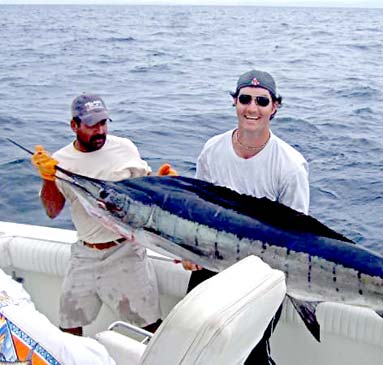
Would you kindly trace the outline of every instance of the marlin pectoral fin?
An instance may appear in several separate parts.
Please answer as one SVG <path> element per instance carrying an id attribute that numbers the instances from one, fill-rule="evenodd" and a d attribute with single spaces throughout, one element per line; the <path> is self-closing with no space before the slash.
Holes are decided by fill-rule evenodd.
<path id="1" fill-rule="evenodd" d="M 298 299 L 288 295 L 293 305 L 299 314 L 303 321 L 305 325 L 317 341 L 320 342 L 320 326 L 317 320 L 316 315 L 316 311 L 317 305 L 321 302 L 317 301 L 306 301 Z"/>
<path id="2" fill-rule="evenodd" d="M 383 317 L 383 310 L 378 310 L 376 311 L 375 311 L 382 319 Z"/>

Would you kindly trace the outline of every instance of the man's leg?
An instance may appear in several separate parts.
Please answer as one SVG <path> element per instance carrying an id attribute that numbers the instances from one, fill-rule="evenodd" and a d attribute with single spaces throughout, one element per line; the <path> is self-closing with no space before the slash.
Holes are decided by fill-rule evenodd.
<path id="1" fill-rule="evenodd" d="M 99 278 L 97 281 L 97 292 L 102 301 L 110 307 L 120 320 L 124 321 L 153 332 L 160 324 L 161 313 L 156 273 L 152 262 L 147 258 L 146 251 L 142 246 L 135 245 L 129 243 L 123 244 L 103 261 L 101 269 L 98 274 Z"/>
<path id="2" fill-rule="evenodd" d="M 204 281 L 212 277 L 218 273 L 206 269 L 202 269 L 200 270 L 192 271 L 191 274 L 188 285 L 187 292 L 188 293 L 198 285 Z"/>
<path id="3" fill-rule="evenodd" d="M 59 325 L 61 330 L 68 333 L 82 336 L 84 326 L 92 322 L 97 316 L 101 307 L 102 303 L 96 291 L 96 278 L 97 268 L 100 264 L 102 252 L 98 250 L 84 247 L 81 241 L 73 244 L 71 248 L 72 252 L 68 269 L 61 289 L 59 315 Z"/>
<path id="4" fill-rule="evenodd" d="M 144 327 L 141 328 L 143 329 L 152 333 L 153 333 L 157 330 L 160 325 L 161 325 L 162 321 L 163 320 L 159 319 L 157 321 L 148 325 Z"/>
<path id="5" fill-rule="evenodd" d="M 245 362 L 245 365 L 257 364 L 262 365 L 276 365 L 271 356 L 269 340 L 280 318 L 283 304 L 281 304 L 276 313 L 270 322 L 266 329 L 262 338 L 249 355 Z"/>

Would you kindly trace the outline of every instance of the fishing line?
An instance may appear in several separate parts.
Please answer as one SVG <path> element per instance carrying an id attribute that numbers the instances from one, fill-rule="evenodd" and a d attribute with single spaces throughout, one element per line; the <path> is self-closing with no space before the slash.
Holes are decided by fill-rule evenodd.
<path id="1" fill-rule="evenodd" d="M 56 165 L 56 169 L 72 179 L 72 181 L 66 179 L 62 177 L 55 175 L 57 179 L 67 182 L 68 184 L 72 184 L 83 190 L 88 194 L 97 200 L 99 199 L 95 196 L 85 187 L 81 185 L 72 177 L 76 175 L 67 170 L 60 167 L 60 166 Z M 6 137 L 3 137 L 7 140 L 21 149 L 25 151 L 31 155 L 34 155 L 34 152 L 17 142 L 10 138 Z M 78 175 L 79 176 L 83 177 L 84 176 Z"/>
<path id="2" fill-rule="evenodd" d="M 27 148 L 23 146 L 17 142 L 10 138 L 6 137 L 4 138 L 21 149 L 25 151 L 31 155 L 35 154 L 34 153 L 34 152 Z M 60 167 L 61 166 L 56 166 L 56 169 L 62 172 L 68 176 L 70 177 L 71 175 L 72 174 L 68 171 Z M 58 177 L 59 179 L 61 178 L 59 177 Z M 63 180 L 62 177 L 61 179 Z"/>

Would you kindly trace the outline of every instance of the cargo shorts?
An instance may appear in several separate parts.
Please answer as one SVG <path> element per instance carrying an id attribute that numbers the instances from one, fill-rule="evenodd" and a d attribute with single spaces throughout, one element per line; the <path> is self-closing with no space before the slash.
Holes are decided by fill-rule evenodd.
<path id="1" fill-rule="evenodd" d="M 62 287 L 60 302 L 59 320 L 61 329 L 82 327 L 92 322 L 97 316 L 104 302 L 118 317 L 118 319 L 142 327 L 157 321 L 161 317 L 157 279 L 153 265 L 147 257 L 145 248 L 138 244 L 126 241 L 113 247 L 102 250 L 85 246 L 81 240 L 72 245 L 70 263 Z"/>

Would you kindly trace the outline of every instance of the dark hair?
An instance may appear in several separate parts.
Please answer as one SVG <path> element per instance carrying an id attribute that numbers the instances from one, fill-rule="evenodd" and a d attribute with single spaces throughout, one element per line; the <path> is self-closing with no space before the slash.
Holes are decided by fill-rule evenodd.
<path id="1" fill-rule="evenodd" d="M 275 116 L 277 112 L 278 108 L 280 108 L 282 105 L 282 96 L 280 95 L 276 96 L 271 92 L 270 91 L 271 97 L 273 102 L 277 102 L 278 104 L 277 108 L 273 114 L 271 115 L 270 120 L 272 120 Z"/>
<path id="2" fill-rule="evenodd" d="M 79 117 L 73 117 L 72 120 L 76 123 L 79 128 L 81 121 L 81 119 Z"/>
<path id="3" fill-rule="evenodd" d="M 272 98 L 273 103 L 274 102 L 278 102 L 279 106 L 282 106 L 282 101 L 283 99 L 281 95 L 276 96 L 272 93 L 270 93 Z"/>

